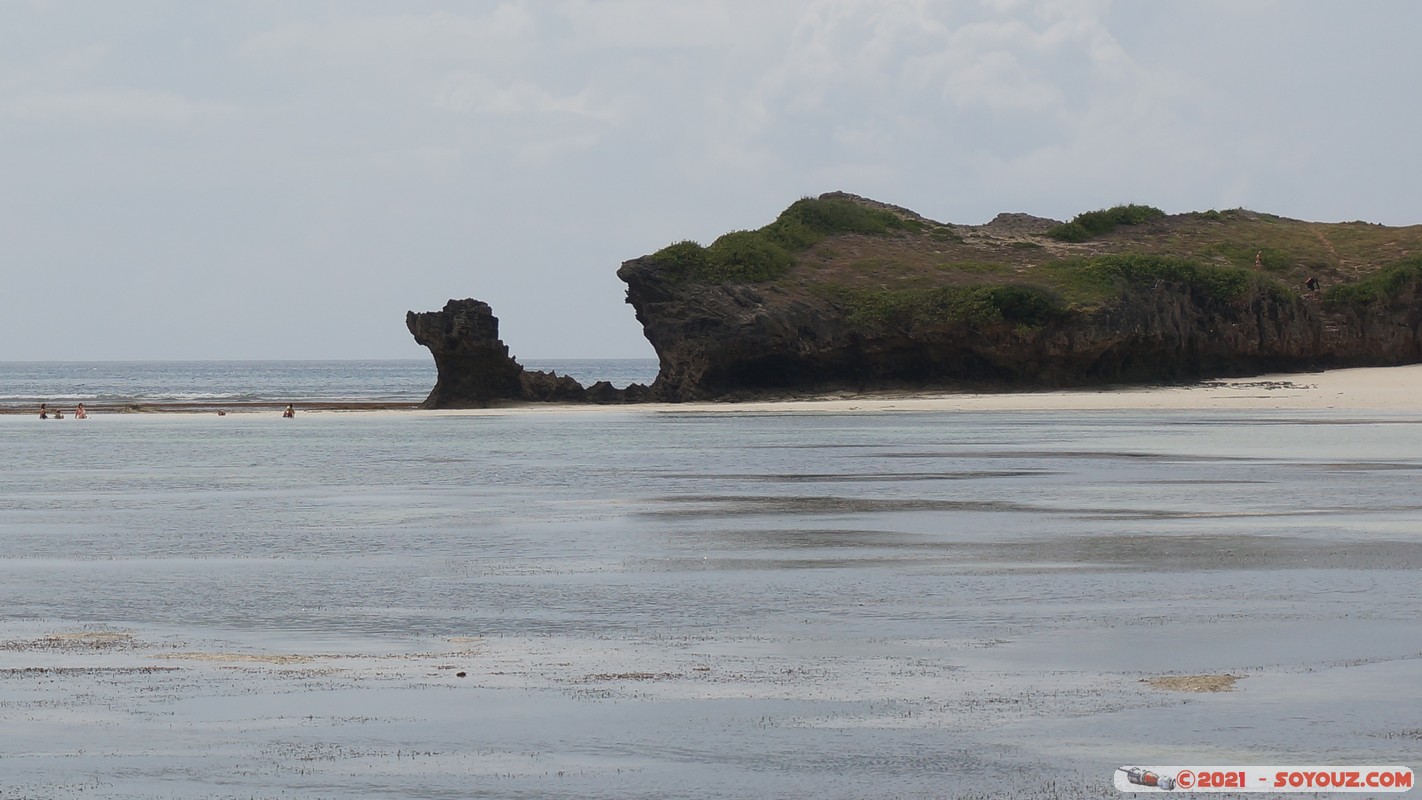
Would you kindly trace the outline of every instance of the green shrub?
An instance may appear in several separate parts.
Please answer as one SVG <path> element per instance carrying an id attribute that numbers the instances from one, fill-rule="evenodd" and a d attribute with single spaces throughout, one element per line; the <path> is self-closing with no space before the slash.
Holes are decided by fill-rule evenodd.
<path id="1" fill-rule="evenodd" d="M 772 279 L 784 274 L 794 264 L 794 257 L 789 251 L 766 235 L 763 231 L 738 231 L 721 235 L 707 250 L 710 270 L 707 277 L 724 282 L 758 282 Z"/>
<path id="2" fill-rule="evenodd" d="M 703 274 L 707 271 L 709 262 L 706 249 L 696 242 L 688 240 L 684 240 L 663 248 L 650 256 L 648 258 L 658 269 L 678 279 L 682 279 Z"/>
<path id="3" fill-rule="evenodd" d="M 833 198 L 802 198 L 781 213 L 773 223 L 754 231 L 738 231 L 723 235 L 706 249 L 693 242 L 678 242 L 649 256 L 649 260 L 676 280 L 695 280 L 709 282 L 754 282 L 771 280 L 784 274 L 794 264 L 794 256 L 831 235 L 853 233 L 868 235 L 885 235 L 894 230 L 921 230 L 921 223 L 903 220 L 894 213 L 861 205 L 849 199 Z"/>
<path id="4" fill-rule="evenodd" d="M 985 316 L 976 316 L 972 318 L 992 322 L 999 320 L 1019 326 L 1040 327 L 1064 312 L 1065 307 L 1061 299 L 1040 287 L 1011 284 L 969 287 L 960 292 L 961 302 L 967 302 L 969 307 L 975 310 L 980 309 Z"/>
<path id="5" fill-rule="evenodd" d="M 883 235 L 894 229 L 904 229 L 908 227 L 901 218 L 889 211 L 868 207 L 844 198 L 812 198 L 806 197 L 797 201 L 785 210 L 770 227 L 774 228 L 783 224 L 796 224 L 823 236 L 845 233 L 856 233 L 874 235 Z"/>
<path id="6" fill-rule="evenodd" d="M 1359 307 L 1376 304 L 1390 306 L 1411 295 L 1422 283 L 1422 256 L 1415 256 L 1392 264 L 1358 281 L 1332 286 L 1323 292 L 1323 301 L 1325 308 L 1335 310 L 1350 307 Z"/>
<path id="7" fill-rule="evenodd" d="M 1053 227 L 1047 231 L 1046 235 L 1064 242 L 1077 243 L 1088 241 L 1093 235 L 1083 226 L 1075 222 L 1069 222 Z"/>
<path id="8" fill-rule="evenodd" d="M 1204 265 L 1185 259 L 1163 256 L 1136 254 L 1114 254 L 1085 259 L 1076 259 L 1053 263 L 1048 269 L 1057 273 L 1067 286 L 1089 296 L 1100 297 L 1121 292 L 1126 289 L 1153 285 L 1159 282 L 1183 284 L 1201 289 L 1212 297 L 1225 301 L 1238 300 L 1262 279 L 1251 270 Z"/>
<path id="9" fill-rule="evenodd" d="M 1136 225 L 1162 218 L 1166 215 L 1160 209 L 1144 205 L 1130 204 L 1116 206 L 1111 208 L 1087 212 L 1077 215 L 1072 221 L 1048 230 L 1046 235 L 1063 241 L 1074 242 L 1082 242 L 1109 232 L 1121 225 Z"/>
<path id="10" fill-rule="evenodd" d="M 708 282 L 756 282 L 774 279 L 784 274 L 793 264 L 793 255 L 761 231 L 737 231 L 722 235 L 709 248 L 692 241 L 683 241 L 672 244 L 648 256 L 650 262 L 675 281 L 690 280 Z"/>

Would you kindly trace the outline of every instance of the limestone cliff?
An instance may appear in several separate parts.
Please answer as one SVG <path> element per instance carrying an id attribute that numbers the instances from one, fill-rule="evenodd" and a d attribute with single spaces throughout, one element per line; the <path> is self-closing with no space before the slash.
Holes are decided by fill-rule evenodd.
<path id="1" fill-rule="evenodd" d="M 731 233 L 705 248 L 687 241 L 623 264 L 617 275 L 627 284 L 627 298 L 662 363 L 652 394 L 669 401 L 836 389 L 866 390 L 909 387 L 1026 388 L 1176 380 L 1422 361 L 1422 228 L 1389 229 L 1364 223 L 1305 223 L 1241 211 L 1168 216 L 1146 207 L 1123 207 L 1104 223 L 1088 214 L 1067 225 L 1024 215 L 1004 215 L 984 226 L 946 226 L 895 206 L 837 193 L 798 202 L 764 229 Z M 1327 288 L 1302 285 L 1321 275 Z"/>

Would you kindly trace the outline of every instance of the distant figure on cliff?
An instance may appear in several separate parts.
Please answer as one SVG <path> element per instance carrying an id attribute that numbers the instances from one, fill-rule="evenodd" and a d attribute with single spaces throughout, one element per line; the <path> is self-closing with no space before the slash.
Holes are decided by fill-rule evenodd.
<path id="1" fill-rule="evenodd" d="M 1308 290 L 1316 292 L 1320 287 L 1320 281 L 1315 277 L 1310 276 L 1306 281 L 1305 285 Z"/>
<path id="2" fill-rule="evenodd" d="M 288 404 L 282 414 L 282 418 L 294 418 L 294 408 L 292 404 Z"/>
<path id="3" fill-rule="evenodd" d="M 39 419 L 48 419 L 48 412 L 46 403 L 42 403 L 40 409 Z"/>
<path id="4" fill-rule="evenodd" d="M 83 403 L 78 403 L 76 409 L 74 416 L 77 419 L 87 419 L 87 413 Z"/>
<path id="5" fill-rule="evenodd" d="M 1255 269 L 1263 269 L 1262 255 L 1262 251 L 1257 251 L 1255 256 L 1254 265 Z"/>

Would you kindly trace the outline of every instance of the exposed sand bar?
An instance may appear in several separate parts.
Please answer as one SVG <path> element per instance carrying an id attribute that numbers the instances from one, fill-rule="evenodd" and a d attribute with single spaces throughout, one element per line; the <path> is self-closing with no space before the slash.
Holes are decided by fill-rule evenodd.
<path id="1" fill-rule="evenodd" d="M 474 415 L 521 413 L 595 413 L 634 409 L 657 412 L 712 413 L 943 411 L 979 411 L 1240 410 L 1357 410 L 1395 412 L 1422 411 L 1422 364 L 1394 367 L 1359 368 L 1211 380 L 1191 384 L 1010 392 L 956 392 L 948 391 L 849 393 L 744 402 L 651 403 L 628 405 L 523 404 L 481 409 L 419 410 L 415 403 L 295 401 L 297 412 L 379 413 L 413 411 L 429 414 Z M 278 413 L 285 403 L 241 403 L 182 402 L 123 405 L 89 404 L 89 413 Z M 0 413 L 31 413 L 31 408 L 0 408 Z"/>
<path id="2" fill-rule="evenodd" d="M 420 413 L 456 415 L 544 412 L 602 412 L 633 408 L 672 413 L 875 412 L 898 411 L 986 411 L 1235 410 L 1347 410 L 1397 412 L 1422 411 L 1422 364 L 1396 367 L 1359 368 L 1307 373 L 1291 373 L 1205 381 L 1192 384 L 1010 392 L 891 392 L 860 394 L 844 393 L 814 397 L 743 402 L 650 403 L 631 406 L 532 405 L 507 408 L 429 411 Z"/>
<path id="3" fill-rule="evenodd" d="M 1130 387 L 1024 392 L 970 393 L 905 393 L 866 395 L 843 395 L 813 399 L 739 403 L 694 403 L 656 406 L 657 410 L 706 412 L 713 411 L 921 411 L 1196 410 L 1223 409 L 1250 410 L 1316 410 L 1343 409 L 1389 411 L 1422 411 L 1422 364 L 1400 367 L 1362 368 L 1300 374 L 1281 374 L 1209 381 L 1187 385 Z"/>

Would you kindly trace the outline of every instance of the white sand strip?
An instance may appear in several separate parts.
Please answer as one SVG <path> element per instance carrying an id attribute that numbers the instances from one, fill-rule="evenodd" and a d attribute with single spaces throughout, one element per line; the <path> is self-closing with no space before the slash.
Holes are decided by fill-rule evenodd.
<path id="1" fill-rule="evenodd" d="M 449 415 L 486 415 L 540 413 L 601 413 L 634 410 L 674 413 L 752 413 L 785 412 L 983 411 L 1235 410 L 1347 410 L 1422 413 L 1422 364 L 1397 367 L 1359 368 L 1310 373 L 1290 373 L 1211 381 L 1193 385 L 1103 388 L 1064 390 L 985 393 L 950 392 L 839 394 L 816 398 L 771 401 L 617 405 L 535 405 L 494 409 L 423 411 L 417 413 Z"/>

